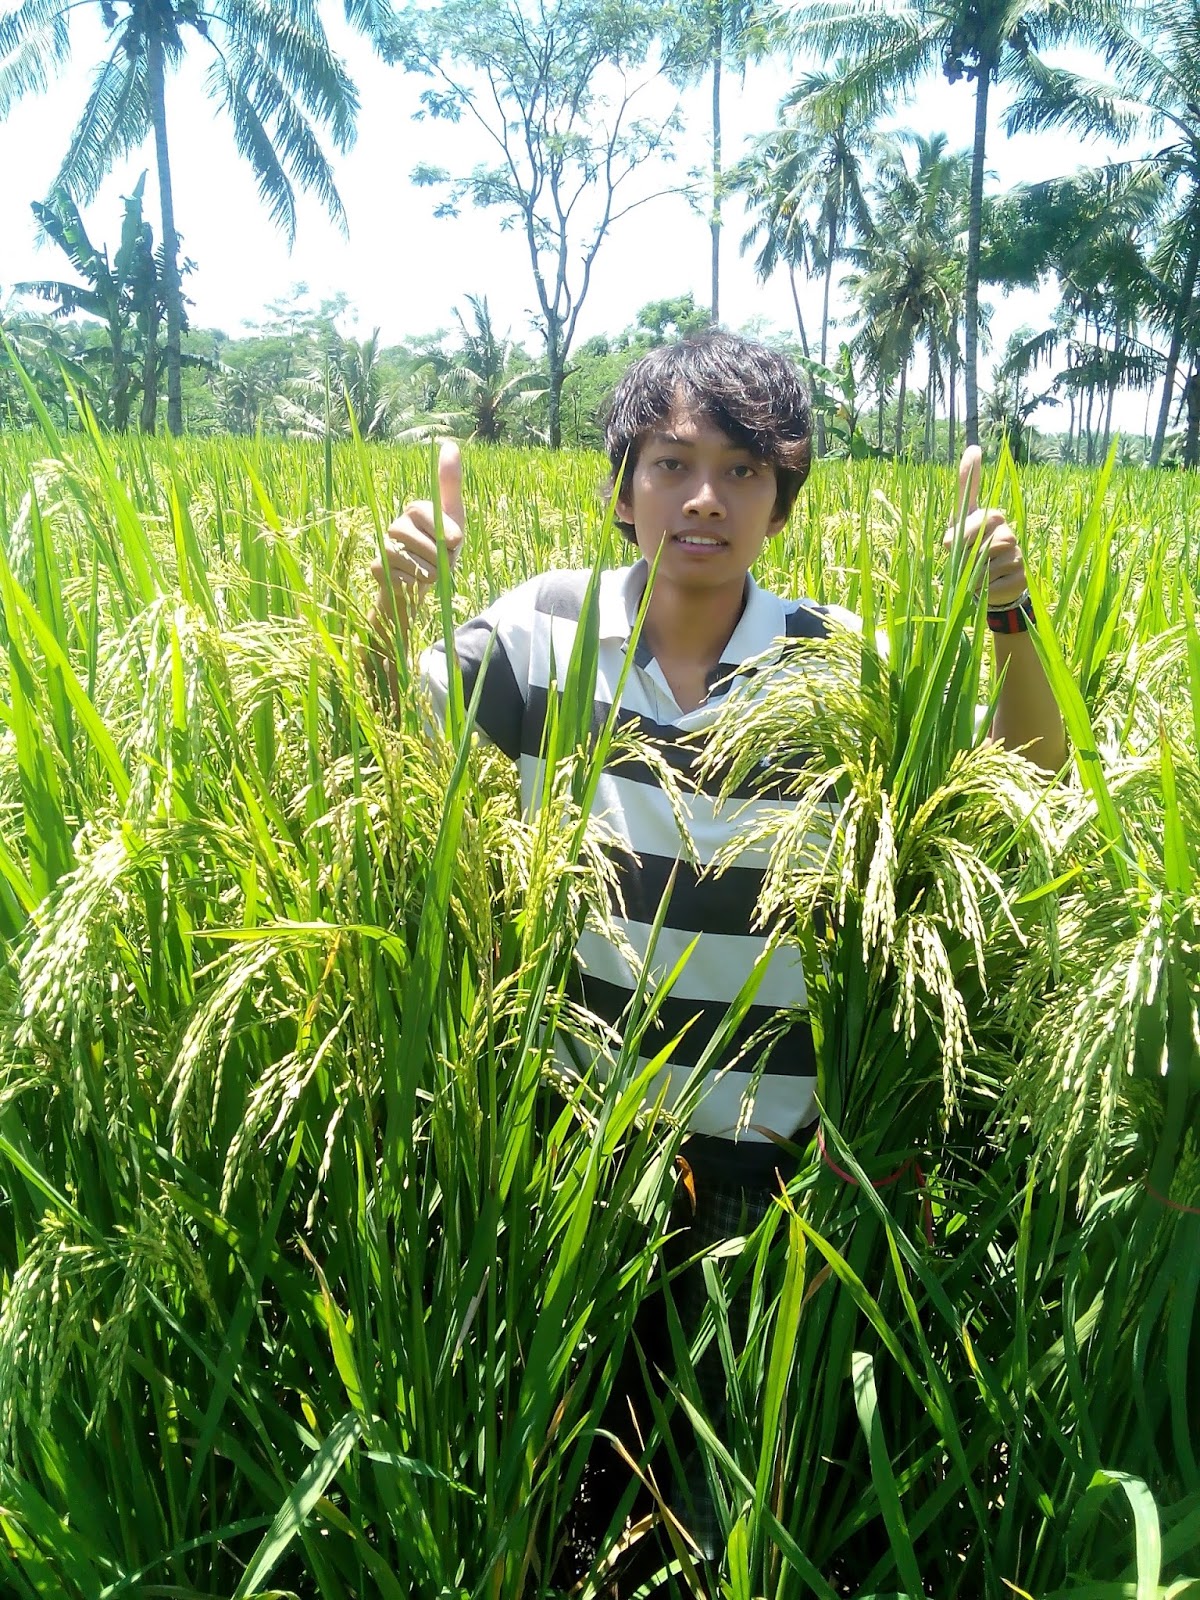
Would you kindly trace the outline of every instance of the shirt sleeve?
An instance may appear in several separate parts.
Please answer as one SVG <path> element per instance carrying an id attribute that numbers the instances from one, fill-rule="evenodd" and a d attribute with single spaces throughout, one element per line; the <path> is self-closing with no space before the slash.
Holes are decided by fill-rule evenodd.
<path id="1" fill-rule="evenodd" d="M 527 706 L 531 619 L 534 613 L 531 585 L 524 585 L 501 597 L 478 616 L 457 628 L 453 637 L 454 653 L 462 675 L 464 701 L 469 705 L 482 675 L 475 725 L 485 737 L 514 761 L 520 756 L 522 727 Z M 444 725 L 448 708 L 450 667 L 444 641 L 438 640 L 420 656 L 419 673 L 430 697 L 435 717 Z"/>
<path id="2" fill-rule="evenodd" d="M 822 607 L 822 612 L 829 620 L 847 630 L 861 634 L 863 630 L 863 623 L 861 617 L 847 608 L 834 604 L 828 604 Z"/>

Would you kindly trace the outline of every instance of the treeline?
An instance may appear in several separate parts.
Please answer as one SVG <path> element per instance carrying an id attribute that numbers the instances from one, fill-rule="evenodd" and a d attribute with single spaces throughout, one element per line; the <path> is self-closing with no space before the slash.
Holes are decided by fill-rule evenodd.
<path id="1" fill-rule="evenodd" d="M 448 330 L 386 346 L 376 330 L 365 339 L 340 332 L 350 311 L 345 298 L 315 302 L 301 283 L 286 298 L 267 307 L 262 320 L 236 337 L 209 328 L 185 331 L 182 406 L 186 432 L 313 438 L 360 438 L 403 442 L 444 435 L 495 443 L 543 444 L 547 443 L 547 377 L 535 356 L 507 333 L 498 332 L 487 299 L 470 297 Z M 59 426 L 69 429 L 79 424 L 77 403 L 61 380 L 65 374 L 105 427 L 124 432 L 143 420 L 146 351 L 142 343 L 89 319 L 50 320 L 28 315 L 10 317 L 6 330 L 24 371 Z M 603 406 L 625 364 L 653 346 L 708 326 L 709 315 L 689 294 L 646 304 L 631 325 L 614 336 L 598 336 L 580 344 L 566 375 L 562 411 L 564 445 L 599 449 L 603 439 Z M 0 362 L 0 422 L 9 427 L 29 427 L 37 420 L 30 396 L 12 365 Z"/>
<path id="2" fill-rule="evenodd" d="M 579 442 L 595 424 L 587 403 L 591 371 L 610 343 L 578 340 L 579 319 L 615 221 L 686 185 L 671 176 L 683 98 L 702 85 L 712 110 L 709 171 L 689 184 L 712 232 L 709 319 L 721 319 L 722 215 L 730 194 L 741 195 L 759 274 L 791 276 L 800 351 L 814 375 L 822 450 L 949 455 L 988 426 L 1006 431 L 1019 456 L 1038 450 L 1028 421 L 1045 404 L 1062 406 L 1061 455 L 1089 461 L 1107 450 L 1119 394 L 1145 395 L 1148 461 L 1200 466 L 1200 38 L 1193 7 L 1097 0 L 1086 7 L 970 0 L 908 5 L 812 0 L 784 9 L 766 0 L 692 0 L 613 7 L 604 0 L 440 0 L 434 5 L 343 0 L 347 20 L 420 89 L 418 118 L 468 123 L 481 156 L 465 173 L 418 163 L 411 176 L 436 192 L 435 218 L 467 205 L 488 209 L 526 241 L 539 347 L 532 355 L 494 334 L 485 302 L 470 301 L 446 339 L 396 354 L 318 330 L 276 370 L 240 341 L 187 331 L 186 281 L 193 264 L 180 258 L 167 138 L 170 69 L 191 49 L 213 53 L 209 85 L 255 172 L 270 216 L 292 234 L 296 185 L 316 190 L 335 219 L 345 220 L 321 139 L 345 149 L 353 135 L 358 94 L 328 43 L 318 9 L 293 0 L 267 8 L 230 0 L 210 17 L 188 0 L 98 0 L 113 52 L 100 66 L 51 195 L 36 208 L 44 230 L 70 257 L 71 279 L 21 285 L 6 320 L 28 368 L 51 374 L 64 367 L 112 428 L 156 427 L 160 393 L 170 431 L 226 424 L 303 432 L 332 426 L 346 395 L 362 432 L 392 436 L 439 424 L 495 436 Z M 1114 141 L 1121 159 L 984 199 L 993 92 L 1002 83 L 1009 94 L 1001 120 L 1005 133 L 1064 128 Z M 91 7 L 27 0 L 0 15 L 0 116 L 23 94 L 41 91 L 70 46 L 70 12 Z M 127 203 L 119 248 L 92 244 L 80 214 L 119 154 L 153 139 L 163 235 L 157 245 L 141 212 L 141 185 Z M 767 128 L 731 161 L 722 141 L 722 100 L 732 74 L 773 53 L 792 63 L 795 79 Z M 881 120 L 934 73 L 970 84 L 975 110 L 972 147 L 880 131 Z M 1003 351 L 990 393 L 978 385 L 988 286 L 1057 289 L 1054 313 Z M 1086 76 L 1055 64 L 1054 47 L 1069 44 L 1092 50 L 1099 70 Z M 19 422 L 24 398 L 9 385 L 4 416 Z M 100 324 L 84 336 L 62 322 L 77 313 Z M 833 342 L 835 302 L 850 306 Z M 612 342 L 626 356 L 637 329 Z M 664 83 L 682 98 L 662 110 Z"/>

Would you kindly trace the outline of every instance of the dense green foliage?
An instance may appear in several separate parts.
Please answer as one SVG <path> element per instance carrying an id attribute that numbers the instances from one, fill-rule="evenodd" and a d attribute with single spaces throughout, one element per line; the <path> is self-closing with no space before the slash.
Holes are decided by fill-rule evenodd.
<path id="1" fill-rule="evenodd" d="M 218 47 L 209 87 L 228 114 L 273 219 L 294 230 L 294 182 L 311 187 L 342 217 L 318 129 L 344 147 L 352 134 L 357 93 L 327 43 L 317 6 L 267 9 L 225 0 L 210 13 L 170 0 L 100 4 L 108 52 L 62 166 L 56 208 L 90 201 L 115 158 L 138 144 L 153 122 L 161 217 L 159 250 L 125 285 L 96 279 L 103 247 L 67 251 L 78 276 L 56 300 L 101 318 L 62 328 L 18 295 L 0 313 L 46 397 L 57 393 L 63 359 L 111 428 L 131 424 L 130 393 L 141 387 L 140 428 L 155 431 L 160 368 L 166 380 L 169 430 L 308 433 L 328 427 L 346 387 L 360 433 L 407 440 L 424 425 L 486 438 L 592 444 L 597 369 L 578 322 L 600 272 L 614 270 L 606 243 L 619 219 L 681 192 L 709 219 L 712 317 L 718 316 L 721 219 L 739 193 L 761 277 L 788 272 L 799 340 L 819 393 L 818 451 L 955 460 L 959 417 L 988 444 L 1006 432 L 1017 457 L 1100 463 L 1109 451 L 1118 404 L 1146 395 L 1145 443 L 1125 446 L 1130 457 L 1200 467 L 1200 187 L 1200 144 L 1195 129 L 1200 57 L 1194 5 L 1095 0 L 1073 5 L 815 0 L 788 7 L 716 0 L 613 7 L 584 0 L 410 3 L 346 0 L 341 9 L 408 77 L 418 121 L 462 122 L 476 141 L 453 172 L 426 159 L 413 163 L 412 178 L 438 191 L 433 223 L 467 203 L 490 209 L 524 240 L 533 294 L 527 331 L 541 346 L 536 362 L 516 348 L 508 367 L 467 400 L 461 383 L 444 393 L 408 349 L 330 329 L 316 362 L 300 367 L 213 329 L 188 340 L 182 277 L 206 264 L 180 260 L 172 209 L 166 116 L 168 72 L 192 48 Z M 71 46 L 70 6 L 51 0 L 0 0 L 0 116 L 23 95 L 44 91 Z M 1054 129 L 1110 140 L 1111 159 L 1078 173 L 1046 172 L 1004 194 L 984 194 L 986 158 L 1004 133 Z M 789 59 L 793 85 L 739 154 L 722 144 L 721 77 L 769 54 Z M 948 147 L 948 132 L 917 141 L 885 125 L 931 73 L 964 85 L 963 129 L 975 104 L 972 148 Z M 1049 310 L 995 354 L 990 393 L 977 380 L 989 337 L 988 289 L 1041 288 Z M 713 130 L 704 175 L 673 166 L 687 99 L 704 76 Z M 1095 56 L 1084 74 L 1055 64 L 1053 47 L 1072 40 Z M 1059 405 L 1063 438 L 1038 440 L 1029 419 Z M 0 380 L 0 418 L 22 417 L 23 401 Z M 426 352 L 451 368 L 465 352 L 434 337 Z M 642 98 L 670 82 L 684 85 L 679 104 Z M 681 263 L 680 297 L 699 289 L 691 268 Z M 113 217 L 87 225 L 96 240 L 115 233 Z M 188 359 L 208 364 L 204 377 L 183 371 Z M 405 218 L 426 237 L 430 218 Z"/>
<path id="2" fill-rule="evenodd" d="M 670 1294 L 654 1261 L 672 1197 L 677 1126 L 638 1112 L 637 1038 L 658 997 L 648 986 L 604 1092 L 588 1081 L 551 1100 L 543 1027 L 567 1006 L 574 929 L 602 903 L 603 859 L 581 817 L 612 730 L 589 728 L 587 628 L 551 728 L 552 779 L 537 817 L 518 816 L 506 763 L 471 744 L 461 703 L 447 740 L 428 737 L 414 685 L 393 721 L 367 692 L 359 653 L 368 561 L 392 508 L 430 482 L 428 451 L 350 442 L 62 440 L 9 434 L 0 453 L 0 626 L 8 668 L 0 742 L 0 1572 L 6 1594 L 94 1599 L 121 1594 L 528 1597 L 556 1592 L 566 1514 L 590 1454 L 613 1449 L 593 1426 L 638 1302 Z M 845 822 L 823 854 L 776 835 L 765 913 L 804 940 L 818 1026 L 824 1137 L 760 1231 L 707 1263 L 712 1314 L 672 1373 L 677 1411 L 702 1445 L 727 1539 L 720 1574 L 702 1578 L 683 1530 L 673 1528 L 676 1591 L 727 1595 L 1158 1596 L 1200 1592 L 1197 1067 L 1200 672 L 1196 482 L 1185 476 L 1005 469 L 998 486 L 1036 565 L 1045 650 L 1068 716 L 1075 767 L 1053 787 L 976 731 L 987 656 L 967 573 L 940 563 L 952 485 L 945 472 L 865 462 L 819 465 L 793 522 L 760 564 L 766 584 L 854 606 L 869 622 L 821 696 L 779 680 L 714 736 L 734 776 L 769 750 L 795 756 L 805 798 L 835 787 Z M 425 619 L 431 634 L 533 570 L 622 558 L 597 499 L 600 457 L 472 447 L 465 458 L 468 540 L 456 586 Z M 734 1401 L 723 1438 L 708 1428 L 692 1375 L 695 1356 L 715 1338 Z M 752 1273 L 752 1322 L 744 1348 L 727 1338 L 726 1295 Z M 581 1593 L 603 1593 L 603 1550 Z"/>
<path id="3" fill-rule="evenodd" d="M 181 339 L 185 322 L 167 119 L 168 82 L 190 47 L 210 53 L 206 90 L 229 119 L 239 154 L 250 163 L 268 214 L 294 239 L 296 186 L 314 191 L 334 218 L 344 223 L 344 212 L 319 135 L 327 132 L 342 151 L 352 144 L 358 103 L 354 85 L 329 44 L 318 7 L 278 2 L 266 10 L 242 0 L 219 0 L 204 10 L 192 0 L 100 0 L 96 8 L 107 34 L 103 53 L 53 187 L 80 201 L 92 200 L 116 159 L 153 138 L 162 234 L 158 271 L 164 311 L 167 420 L 172 435 L 182 432 Z M 25 95 L 40 93 L 71 55 L 72 25 L 82 5 L 49 0 L 20 0 L 0 14 L 0 119 Z M 345 0 L 346 20 L 378 39 L 381 15 L 374 0 Z"/>

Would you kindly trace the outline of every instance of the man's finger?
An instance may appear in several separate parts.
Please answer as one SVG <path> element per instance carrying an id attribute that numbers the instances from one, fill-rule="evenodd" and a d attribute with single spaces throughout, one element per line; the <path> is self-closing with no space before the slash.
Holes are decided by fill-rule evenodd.
<path id="1" fill-rule="evenodd" d="M 404 558 L 410 558 L 425 565 L 432 565 L 436 570 L 437 558 L 436 546 L 432 536 L 432 526 L 428 536 L 413 527 L 406 528 L 400 537 L 389 536 L 386 545 L 389 561 L 394 556 L 400 556 L 400 567 L 404 566 Z"/>
<path id="2" fill-rule="evenodd" d="M 455 524 L 460 531 L 465 528 L 465 513 L 462 497 L 462 467 L 459 446 L 453 441 L 442 442 L 439 453 L 438 468 L 439 496 L 443 517 Z"/>
<path id="3" fill-rule="evenodd" d="M 971 445 L 964 450 L 960 462 L 959 475 L 958 522 L 960 523 L 978 509 L 982 472 L 982 452 L 978 445 Z"/>

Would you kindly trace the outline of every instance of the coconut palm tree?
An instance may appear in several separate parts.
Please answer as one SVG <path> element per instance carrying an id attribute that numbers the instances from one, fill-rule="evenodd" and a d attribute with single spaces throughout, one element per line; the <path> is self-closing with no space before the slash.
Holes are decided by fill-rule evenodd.
<path id="1" fill-rule="evenodd" d="M 1164 4 L 1141 16 L 1137 27 L 1118 23 L 1111 27 L 1107 55 L 1115 70 L 1115 82 L 1099 83 L 1068 71 L 1043 69 L 1009 110 L 1005 124 L 1013 131 L 1064 125 L 1083 133 L 1127 137 L 1136 130 L 1167 141 L 1144 160 L 1159 173 L 1168 195 L 1148 311 L 1168 338 L 1163 393 L 1150 455 L 1151 465 L 1161 460 L 1181 366 L 1189 352 L 1195 367 L 1194 301 L 1200 274 L 1200 125 L 1195 110 L 1200 101 L 1200 42 L 1194 5 Z"/>
<path id="2" fill-rule="evenodd" d="M 893 376 L 899 379 L 894 451 L 901 454 L 909 370 L 919 344 L 925 344 L 930 379 L 926 391 L 926 452 L 932 454 L 935 398 L 946 386 L 942 368 L 948 364 L 952 372 L 957 354 L 957 329 L 962 303 L 963 269 L 960 239 L 968 182 L 967 153 L 946 155 L 947 136 L 940 134 L 928 139 L 906 134 L 901 139 L 915 146 L 917 158 L 912 168 L 905 162 L 900 142 L 884 159 L 871 195 L 874 226 L 869 236 L 851 252 L 859 267 L 846 278 L 848 291 L 860 302 L 863 323 L 861 349 L 872 356 L 884 388 Z"/>
<path id="3" fill-rule="evenodd" d="M 209 91 L 230 118 L 238 151 L 251 163 L 271 218 L 295 238 L 295 183 L 316 193 L 337 222 L 344 222 L 342 207 L 317 131 L 326 128 L 339 149 L 347 149 L 354 136 L 357 96 L 347 72 L 330 47 L 315 7 L 303 0 L 278 0 L 268 7 L 251 0 L 214 0 L 207 8 L 192 0 L 24 0 L 0 18 L 0 118 L 25 94 L 41 92 L 71 53 L 71 18 L 84 8 L 99 10 L 107 34 L 106 49 L 55 183 L 81 204 L 93 198 L 114 161 L 153 136 L 160 204 L 166 313 L 167 424 L 174 435 L 182 431 L 181 365 L 182 299 L 167 119 L 167 83 L 196 37 L 210 49 Z M 343 0 L 348 21 L 379 39 L 390 11 L 384 0 Z"/>
<path id="4" fill-rule="evenodd" d="M 957 262 L 943 251 L 936 240 L 914 229 L 889 240 L 882 237 L 866 255 L 869 263 L 862 271 L 847 275 L 847 288 L 861 305 L 863 321 L 872 327 L 871 348 L 877 350 L 887 372 L 899 376 L 894 448 L 897 455 L 903 452 L 904 422 L 909 371 L 919 344 L 924 343 L 929 357 L 929 402 L 942 385 L 941 359 L 955 319 L 961 279 Z"/>
<path id="5" fill-rule="evenodd" d="M 1074 458 L 1077 419 L 1088 461 L 1107 455 L 1116 391 L 1120 387 L 1149 389 L 1163 374 L 1163 357 L 1139 334 L 1139 321 L 1146 307 L 1162 297 L 1151 267 L 1151 249 L 1168 192 L 1154 162 L 1116 163 L 1067 178 L 1019 187 L 993 205 L 985 275 L 1010 287 L 1036 287 L 1051 273 L 1059 280 L 1060 305 L 1043 329 L 1029 331 L 1009 352 L 1005 365 L 1020 377 L 1065 349 L 1068 365 L 1054 382 L 1071 407 L 1067 451 Z M 1097 400 L 1103 407 L 1103 423 L 1092 427 Z"/>
<path id="6" fill-rule="evenodd" d="M 1156 454 L 1152 452 L 1152 465 L 1162 459 L 1172 415 L 1185 423 L 1180 458 L 1184 467 L 1200 467 L 1200 418 L 1197 407 L 1200 396 L 1200 311 L 1196 291 L 1200 207 L 1194 203 L 1181 207 L 1167 218 L 1148 260 L 1147 291 L 1144 302 L 1151 321 L 1160 335 L 1169 337 L 1170 346 L 1165 364 L 1168 372 L 1155 435 Z"/>
<path id="7" fill-rule="evenodd" d="M 503 440 L 513 427 L 513 413 L 535 393 L 545 393 L 549 383 L 545 374 L 531 369 L 511 340 L 496 334 L 486 298 L 468 295 L 474 326 L 470 327 L 460 311 L 455 312 L 464 339 L 458 352 L 451 356 L 441 373 L 441 396 L 464 409 L 471 428 L 469 438 L 495 443 Z"/>
<path id="8" fill-rule="evenodd" d="M 1032 418 L 1042 405 L 1056 405 L 1061 402 L 1053 384 L 1043 391 L 1026 385 L 1035 364 L 1031 359 L 1031 350 L 1037 345 L 1030 329 L 1021 327 L 1011 336 L 993 375 L 993 386 L 984 398 L 982 409 L 983 431 L 989 450 L 997 450 L 1004 441 L 1016 462 L 1026 464 L 1031 460 L 1034 441 Z"/>
<path id="9" fill-rule="evenodd" d="M 93 376 L 79 358 L 78 339 L 68 337 L 72 330 L 49 318 L 18 310 L 11 303 L 0 306 L 0 427 L 25 428 L 36 422 L 30 402 L 14 363 L 14 358 L 50 414 L 55 414 L 65 427 L 71 425 L 73 406 L 61 379 L 66 376 L 81 392 L 88 392 L 93 386 Z"/>
<path id="10" fill-rule="evenodd" d="M 876 239 L 885 242 L 903 240 L 906 251 L 925 264 L 916 269 L 936 287 L 931 298 L 927 293 L 921 333 L 927 348 L 930 380 L 927 389 L 926 456 L 933 458 L 934 404 L 939 392 L 947 395 L 949 419 L 949 461 L 955 458 L 956 381 L 961 359 L 958 332 L 964 310 L 966 261 L 961 242 L 966 230 L 970 185 L 970 153 L 964 150 L 947 154 L 948 136 L 940 132 L 928 138 L 909 132 L 899 133 L 894 153 L 882 165 L 875 183 Z M 911 171 L 902 153 L 906 145 L 917 157 Z"/>
<path id="11" fill-rule="evenodd" d="M 377 326 L 363 341 L 332 332 L 327 339 L 320 364 L 290 381 L 284 393 L 276 397 L 276 407 L 286 428 L 302 437 L 319 438 L 326 436 L 349 437 L 353 431 L 365 440 L 390 437 L 398 407 L 396 388 L 387 369 L 380 340 L 380 330 Z"/>
<path id="12" fill-rule="evenodd" d="M 854 64 L 846 86 L 851 93 L 857 81 L 861 94 L 875 104 L 885 83 L 894 93 L 907 91 L 930 70 L 941 70 L 952 83 L 964 78 L 976 86 L 965 285 L 965 344 L 966 428 L 968 443 L 978 443 L 978 382 L 979 294 L 983 189 L 990 90 L 998 82 L 1030 80 L 1045 70 L 1037 51 L 1068 42 L 1105 45 L 1110 38 L 1111 20 L 1124 0 L 1074 0 L 1068 7 L 1059 0 L 808 0 L 792 14 L 797 39 L 807 48 L 848 51 Z"/>
<path id="13" fill-rule="evenodd" d="M 809 215 L 801 209 L 796 200 L 795 141 L 791 129 L 778 129 L 758 138 L 751 156 L 742 161 L 730 176 L 730 187 L 745 194 L 750 221 L 741 241 L 742 253 L 761 241 L 754 265 L 758 280 L 765 283 L 781 264 L 787 271 L 802 349 L 807 359 L 812 354 L 796 281 L 798 270 L 808 278 L 816 275 L 819 244 Z"/>
<path id="14" fill-rule="evenodd" d="M 760 257 L 760 272 L 765 273 L 779 260 L 803 263 L 824 274 L 819 351 L 820 364 L 827 365 L 831 291 L 834 269 L 851 237 L 867 237 L 872 227 L 865 184 L 871 162 L 884 148 L 871 128 L 880 107 L 864 92 L 862 78 L 840 61 L 831 68 L 807 73 L 780 103 L 780 125 L 760 139 L 740 166 L 738 181 L 760 216 L 749 237 L 761 229 L 768 242 Z M 823 424 L 818 417 L 818 453 L 824 450 Z"/>

